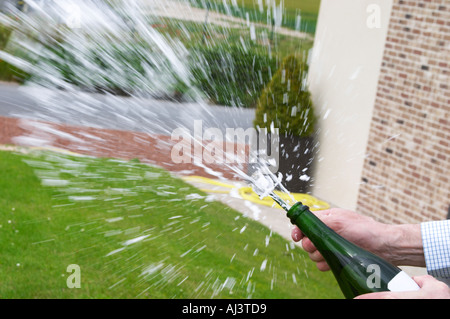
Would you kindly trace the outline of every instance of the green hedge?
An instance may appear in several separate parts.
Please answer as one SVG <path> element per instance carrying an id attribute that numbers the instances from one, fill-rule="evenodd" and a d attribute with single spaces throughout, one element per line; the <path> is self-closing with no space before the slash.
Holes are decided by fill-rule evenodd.
<path id="1" fill-rule="evenodd" d="M 0 25 L 0 50 L 3 50 L 5 47 L 9 39 L 11 33 L 11 29 L 3 25 Z"/>
<path id="2" fill-rule="evenodd" d="M 179 80 L 174 83 L 167 83 L 168 91 L 172 91 L 173 97 L 177 98 L 189 93 L 193 86 L 201 91 L 211 103 L 222 105 L 244 107 L 255 107 L 259 97 L 271 78 L 273 73 L 277 68 L 277 58 L 269 55 L 266 47 L 251 47 L 245 48 L 241 45 L 221 46 L 209 46 L 205 44 L 199 44 L 190 48 L 189 66 L 193 76 L 191 84 L 185 83 Z M 143 65 L 153 66 L 151 56 L 153 49 L 144 43 L 119 44 L 98 44 L 90 49 L 84 56 L 79 57 L 75 54 L 76 48 L 72 50 L 70 45 L 54 38 L 50 43 L 42 43 L 48 54 L 43 55 L 35 62 L 32 57 L 25 57 L 30 63 L 50 67 L 59 74 L 61 79 L 71 84 L 90 91 L 107 91 L 117 94 L 127 94 L 140 89 L 146 89 L 145 83 L 151 83 L 152 79 L 148 78 Z M 14 80 L 22 82 L 30 76 L 3 61 L 0 65 L 0 79 L 8 81 Z M 87 68 L 86 61 L 98 67 L 102 72 L 93 72 Z M 1 39 L 5 43 L 10 31 L 3 30 Z M 33 79 L 38 81 L 39 74 L 32 74 Z M 119 70 L 123 70 L 123 74 L 118 74 Z"/>
<path id="3" fill-rule="evenodd" d="M 254 124 L 258 127 L 265 128 L 269 128 L 273 122 L 274 127 L 279 128 L 279 133 L 284 134 L 304 137 L 313 135 L 315 128 L 315 123 L 314 108 L 309 91 L 306 86 L 306 78 L 308 70 L 307 64 L 302 62 L 294 56 L 288 56 L 283 62 L 281 67 L 276 73 L 266 89 L 263 92 L 258 102 Z"/>
<path id="4" fill-rule="evenodd" d="M 0 81 L 6 81 L 10 82 L 13 81 L 23 83 L 28 76 L 27 74 L 18 68 L 0 59 Z M 8 27 L 0 24 L 0 51 L 5 49 L 12 32 L 12 30 Z"/>
<path id="5" fill-rule="evenodd" d="M 195 80 L 196 85 L 208 98 L 212 103 L 223 105 L 243 107 L 255 107 L 258 99 L 262 91 L 270 80 L 273 72 L 277 67 L 277 63 L 276 59 L 263 50 L 251 48 L 246 50 L 241 46 L 233 45 L 228 47 L 218 46 L 213 47 L 199 46 L 193 49 L 192 55 L 193 59 L 192 70 Z"/>

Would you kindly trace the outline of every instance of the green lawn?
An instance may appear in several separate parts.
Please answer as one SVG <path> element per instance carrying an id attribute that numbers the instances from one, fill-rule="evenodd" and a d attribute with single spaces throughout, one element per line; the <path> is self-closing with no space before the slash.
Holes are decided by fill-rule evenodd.
<path id="1" fill-rule="evenodd" d="M 206 195 L 161 169 L 147 166 L 136 161 L 125 162 L 119 160 L 69 156 L 50 152 L 37 155 L 20 155 L 8 152 L 0 152 L 0 279 L 0 297 L 5 298 L 317 298 L 343 298 L 331 273 L 320 273 L 304 252 L 257 222 L 248 219 L 223 204 L 213 201 Z M 80 265 L 81 273 L 81 288 L 68 289 L 66 282 L 70 274 L 66 268 L 72 264 Z"/>
<path id="2" fill-rule="evenodd" d="M 284 0 L 283 26 L 288 28 L 295 29 L 297 16 L 301 14 L 301 21 L 300 30 L 310 33 L 314 33 L 316 27 L 318 15 L 320 7 L 320 0 Z M 209 0 L 210 6 L 212 9 L 223 13 L 229 12 L 235 16 L 246 17 L 246 13 L 249 13 L 249 18 L 254 21 L 263 22 L 267 22 L 267 11 L 266 0 L 261 0 L 260 2 L 263 6 L 263 12 L 260 11 L 259 2 L 258 0 L 237 0 L 238 7 L 237 9 L 232 6 L 233 1 L 226 1 L 228 9 L 223 5 L 224 1 L 222 0 Z M 204 6 L 203 4 L 208 2 L 207 0 L 190 0 L 195 4 L 202 7 Z M 281 1 L 279 0 L 274 1 L 278 7 Z"/>
<path id="3" fill-rule="evenodd" d="M 218 26 L 213 24 L 209 24 L 205 33 L 205 28 L 203 24 L 195 23 L 197 22 L 182 21 L 174 19 L 161 19 L 161 24 L 154 26 L 158 31 L 173 38 L 179 38 L 187 49 L 198 46 L 205 45 L 205 34 L 207 38 L 206 41 L 207 46 L 224 47 L 228 47 L 241 43 L 241 38 L 243 39 L 247 48 L 252 48 L 258 50 L 267 51 L 267 45 L 260 40 L 254 41 L 250 41 L 250 32 L 248 28 L 233 28 Z M 313 46 L 313 40 L 309 39 L 302 39 L 282 34 L 278 34 L 272 44 L 272 54 L 279 57 L 280 61 L 290 54 L 295 54 L 298 56 L 306 55 Z M 267 32 L 267 28 L 256 27 L 255 31 L 259 38 L 263 31 Z"/>

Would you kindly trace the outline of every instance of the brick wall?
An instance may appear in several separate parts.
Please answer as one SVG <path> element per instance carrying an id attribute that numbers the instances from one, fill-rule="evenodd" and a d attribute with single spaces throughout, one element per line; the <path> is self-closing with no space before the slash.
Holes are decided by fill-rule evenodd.
<path id="1" fill-rule="evenodd" d="M 393 223 L 414 223 L 428 220 L 445 219 L 450 205 L 450 76 L 450 2 L 446 0 L 426 0 L 416 1 L 394 0 L 382 63 L 366 155 L 363 168 L 362 177 L 357 206 L 358 211 L 382 221 Z"/>

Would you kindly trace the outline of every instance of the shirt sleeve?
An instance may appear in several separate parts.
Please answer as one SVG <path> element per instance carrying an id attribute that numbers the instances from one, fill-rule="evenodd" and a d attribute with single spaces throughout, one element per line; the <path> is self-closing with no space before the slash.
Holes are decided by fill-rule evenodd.
<path id="1" fill-rule="evenodd" d="M 442 278 L 450 278 L 450 220 L 444 220 L 442 221 L 434 221 L 421 223 L 421 230 L 423 245 L 425 259 L 427 271 L 431 276 Z"/>

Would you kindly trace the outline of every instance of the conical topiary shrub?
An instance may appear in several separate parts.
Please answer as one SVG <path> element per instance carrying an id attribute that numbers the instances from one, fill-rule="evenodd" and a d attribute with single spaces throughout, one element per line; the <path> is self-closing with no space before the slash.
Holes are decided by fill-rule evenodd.
<path id="1" fill-rule="evenodd" d="M 311 181 L 310 177 L 314 152 L 314 143 L 315 123 L 314 108 L 306 81 L 308 69 L 307 65 L 294 56 L 288 56 L 283 62 L 280 68 L 274 75 L 271 81 L 262 94 L 257 104 L 256 115 L 254 123 L 257 128 L 266 128 L 270 131 L 270 127 L 278 128 L 280 137 L 279 146 L 279 171 L 283 174 L 283 185 L 291 192 L 307 193 Z"/>

